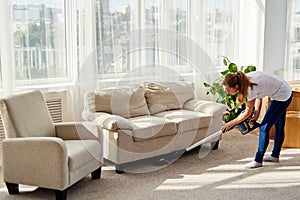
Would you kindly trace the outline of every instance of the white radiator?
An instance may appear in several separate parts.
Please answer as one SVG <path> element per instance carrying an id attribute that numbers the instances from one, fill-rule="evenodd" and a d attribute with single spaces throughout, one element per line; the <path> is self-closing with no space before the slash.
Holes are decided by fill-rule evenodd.
<path id="1" fill-rule="evenodd" d="M 63 116 L 62 103 L 62 99 L 60 98 L 52 98 L 50 99 L 46 99 L 46 102 L 49 112 L 54 123 L 58 122 L 62 122 Z"/>

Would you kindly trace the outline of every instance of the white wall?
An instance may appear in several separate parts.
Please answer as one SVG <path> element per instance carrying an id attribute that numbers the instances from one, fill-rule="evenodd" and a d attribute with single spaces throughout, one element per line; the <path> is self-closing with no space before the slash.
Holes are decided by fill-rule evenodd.
<path id="1" fill-rule="evenodd" d="M 287 0 L 266 0 L 265 27 L 264 53 L 263 66 L 263 71 L 274 73 L 275 71 L 279 71 L 283 69 L 284 65 L 285 53 L 286 31 Z"/>

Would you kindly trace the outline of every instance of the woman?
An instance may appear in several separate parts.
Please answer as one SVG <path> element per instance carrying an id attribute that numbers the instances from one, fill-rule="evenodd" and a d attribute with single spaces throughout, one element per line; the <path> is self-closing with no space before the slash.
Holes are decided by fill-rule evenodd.
<path id="1" fill-rule="evenodd" d="M 258 71 L 251 72 L 246 75 L 243 72 L 231 73 L 226 74 L 222 82 L 223 87 L 228 94 L 233 95 L 238 94 L 238 99 L 239 103 L 247 102 L 245 112 L 233 120 L 225 124 L 221 129 L 224 132 L 243 121 L 252 114 L 253 109 L 255 109 L 255 113 L 252 119 L 256 121 L 260 114 L 262 98 L 267 96 L 271 98 L 271 103 L 260 125 L 259 130 L 260 130 L 259 139 L 258 150 L 253 161 L 249 163 L 244 167 L 249 168 L 253 168 L 262 167 L 262 161 L 275 162 L 279 162 L 279 157 L 284 138 L 284 130 L 286 115 L 286 111 L 292 99 L 292 91 L 289 85 L 283 80 L 274 75 Z M 269 143 L 269 131 L 274 124 L 275 126 L 274 146 L 270 157 L 263 158 Z"/>

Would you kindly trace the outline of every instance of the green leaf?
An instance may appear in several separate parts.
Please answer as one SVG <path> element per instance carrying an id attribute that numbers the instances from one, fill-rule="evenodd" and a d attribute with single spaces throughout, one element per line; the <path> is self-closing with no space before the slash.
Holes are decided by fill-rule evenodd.
<path id="1" fill-rule="evenodd" d="M 230 63 L 230 65 L 228 67 L 229 71 L 232 72 L 237 72 L 238 69 L 235 63 Z"/>
<path id="2" fill-rule="evenodd" d="M 222 75 L 226 75 L 229 71 L 230 70 L 227 70 L 220 72 Z"/>
<path id="3" fill-rule="evenodd" d="M 254 71 L 256 71 L 256 67 L 252 65 L 251 66 L 247 66 L 247 67 L 244 71 L 244 73 L 248 73 Z"/>
<path id="4" fill-rule="evenodd" d="M 211 85 L 205 82 L 204 83 L 204 87 L 211 87 Z"/>
<path id="5" fill-rule="evenodd" d="M 223 60 L 224 65 L 227 66 L 227 61 L 225 57 Z"/>
<path id="6" fill-rule="evenodd" d="M 230 121 L 230 114 L 226 113 L 223 115 L 223 119 L 226 123 Z"/>
<path id="7" fill-rule="evenodd" d="M 252 71 L 256 71 L 256 67 L 254 66 L 250 66 L 250 69 L 248 70 Z"/>

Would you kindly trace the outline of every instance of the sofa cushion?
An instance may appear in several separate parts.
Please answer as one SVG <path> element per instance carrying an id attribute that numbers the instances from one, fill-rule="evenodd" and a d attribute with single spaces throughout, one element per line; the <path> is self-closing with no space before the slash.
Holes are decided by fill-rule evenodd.
<path id="1" fill-rule="evenodd" d="M 126 118 L 139 116 L 144 115 L 149 115 L 149 111 L 146 102 L 144 94 L 145 94 L 145 90 L 143 86 L 137 87 L 131 87 L 115 88 L 99 90 L 95 91 L 95 109 L 94 107 L 95 112 L 105 112 L 116 115 L 119 115 Z"/>
<path id="2" fill-rule="evenodd" d="M 210 101 L 201 100 L 195 99 L 191 99 L 193 100 L 190 100 L 185 103 L 183 108 L 189 110 L 195 111 L 197 112 L 201 112 L 214 116 L 222 115 L 226 109 L 227 108 L 226 105 L 223 104 Z"/>
<path id="3" fill-rule="evenodd" d="M 174 82 L 170 81 L 171 82 L 145 82 L 144 85 L 146 89 L 146 93 L 145 94 L 147 103 L 151 114 L 154 114 L 160 112 L 174 109 L 178 109 L 182 108 L 185 102 L 194 98 L 194 92 L 192 83 L 185 81 L 178 81 Z"/>
<path id="4" fill-rule="evenodd" d="M 159 117 L 165 118 L 172 121 L 176 123 L 177 129 L 177 134 L 179 134 L 186 131 L 195 130 L 202 128 L 208 128 L 210 124 L 211 116 L 205 113 L 192 111 L 182 109 L 180 110 L 175 110 L 167 111 L 155 114 L 154 116 Z"/>
<path id="5" fill-rule="evenodd" d="M 143 141 L 159 137 L 171 135 L 175 135 L 177 131 L 176 125 L 177 124 L 167 119 L 158 117 L 150 116 L 139 116 L 141 117 L 130 118 L 129 120 L 131 121 L 132 125 L 133 138 L 135 142 Z"/>

